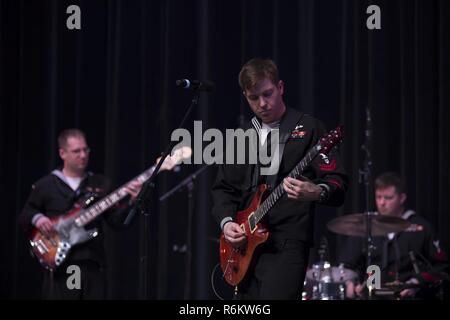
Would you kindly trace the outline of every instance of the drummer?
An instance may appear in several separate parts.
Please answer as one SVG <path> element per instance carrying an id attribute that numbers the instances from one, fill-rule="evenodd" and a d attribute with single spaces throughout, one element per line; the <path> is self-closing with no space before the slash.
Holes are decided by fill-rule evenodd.
<path id="1" fill-rule="evenodd" d="M 387 172 L 377 177 L 375 181 L 375 198 L 377 210 L 377 214 L 403 218 L 412 224 L 409 228 L 401 232 L 389 233 L 384 236 L 373 237 L 373 243 L 375 247 L 372 254 L 371 264 L 380 266 L 381 272 L 381 283 L 390 283 L 396 281 L 407 284 L 417 284 L 411 288 L 400 290 L 400 298 L 423 297 L 430 283 L 440 280 L 436 275 L 436 270 L 441 270 L 446 262 L 446 258 L 439 242 L 435 237 L 430 223 L 414 211 L 404 209 L 407 198 L 403 181 L 397 173 Z M 366 264 L 365 243 L 365 238 L 346 237 L 338 251 L 338 261 L 342 263 L 347 267 L 358 271 L 362 280 L 364 280 Z M 365 287 L 359 283 L 355 286 L 349 282 L 347 286 L 347 297 L 352 298 L 362 294 Z"/>

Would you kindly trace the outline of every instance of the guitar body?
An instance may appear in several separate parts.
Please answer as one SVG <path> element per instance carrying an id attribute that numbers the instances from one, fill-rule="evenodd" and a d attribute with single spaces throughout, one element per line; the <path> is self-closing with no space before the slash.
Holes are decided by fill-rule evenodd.
<path id="1" fill-rule="evenodd" d="M 224 234 L 222 232 L 220 239 L 220 260 L 223 276 L 228 283 L 234 286 L 240 283 L 243 279 L 252 261 L 253 255 L 257 246 L 266 241 L 269 237 L 269 233 L 263 223 L 258 223 L 253 227 L 251 221 L 253 213 L 257 210 L 261 203 L 267 195 L 267 185 L 260 185 L 248 208 L 236 214 L 235 222 L 238 223 L 245 232 L 247 237 L 247 242 L 239 248 L 235 248 L 225 240 Z"/>
<path id="2" fill-rule="evenodd" d="M 76 245 L 87 241 L 97 236 L 97 229 L 86 230 L 82 227 L 79 227 L 75 224 L 74 219 L 82 208 L 75 208 L 66 214 L 61 216 L 56 217 L 49 219 L 53 222 L 55 231 L 50 237 L 44 236 L 36 227 L 32 230 L 29 241 L 31 246 L 31 250 L 43 267 L 52 270 L 54 270 L 65 261 L 72 247 Z"/>

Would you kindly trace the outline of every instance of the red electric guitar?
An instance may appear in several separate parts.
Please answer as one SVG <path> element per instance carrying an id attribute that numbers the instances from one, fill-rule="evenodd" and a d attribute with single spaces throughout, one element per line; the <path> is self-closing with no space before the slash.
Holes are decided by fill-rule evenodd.
<path id="1" fill-rule="evenodd" d="M 251 202 L 250 206 L 245 210 L 236 213 L 235 222 L 239 224 L 246 235 L 247 239 L 246 243 L 242 246 L 238 248 L 234 248 L 231 244 L 226 241 L 223 232 L 220 238 L 220 260 L 223 276 L 229 284 L 235 286 L 240 283 L 246 274 L 252 259 L 256 247 L 268 239 L 269 233 L 264 225 L 260 222 L 273 206 L 281 197 L 285 192 L 281 182 L 268 196 L 267 191 L 268 187 L 264 184 L 259 186 L 257 191 Z M 343 139 L 342 126 L 338 127 L 322 138 L 318 142 L 295 167 L 288 176 L 294 178 L 298 178 L 317 155 L 322 154 L 327 154 L 335 145 Z"/>

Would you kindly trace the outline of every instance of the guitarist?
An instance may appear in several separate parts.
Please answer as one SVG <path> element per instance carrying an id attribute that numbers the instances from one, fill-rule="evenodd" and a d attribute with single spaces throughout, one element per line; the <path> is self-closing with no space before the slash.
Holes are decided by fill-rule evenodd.
<path id="1" fill-rule="evenodd" d="M 108 179 L 104 176 L 87 171 L 90 150 L 87 144 L 85 135 L 80 129 L 65 129 L 58 137 L 59 154 L 63 162 L 63 166 L 46 175 L 34 184 L 30 195 L 19 218 L 19 222 L 28 233 L 33 226 L 40 230 L 43 234 L 51 234 L 53 230 L 53 224 L 49 218 L 67 213 L 86 192 L 94 193 L 99 197 L 106 195 L 112 187 Z M 44 299 L 100 299 L 105 298 L 106 292 L 104 268 L 105 258 L 101 220 L 98 219 L 88 225 L 87 228 L 97 227 L 100 234 L 95 238 L 87 242 L 74 247 L 66 261 L 53 272 L 45 270 L 42 295 Z M 71 274 L 66 272 L 69 265 L 76 265 L 80 267 L 81 275 L 81 289 L 75 289 L 69 290 L 67 286 L 67 279 Z M 127 208 L 126 204 L 120 208 L 116 208 L 106 214 L 105 220 L 113 226 L 119 226 L 126 215 Z M 141 182 L 133 182 L 127 186 L 127 191 L 131 196 L 130 202 L 136 197 L 140 190 Z"/>
<path id="2" fill-rule="evenodd" d="M 287 107 L 283 100 L 284 82 L 279 79 L 277 66 L 272 60 L 255 58 L 247 62 L 242 68 L 239 75 L 239 84 L 246 99 L 255 116 L 251 121 L 241 128 L 245 130 L 253 128 L 258 134 L 260 146 L 271 141 L 268 136 L 272 129 L 279 129 L 281 160 L 277 174 L 267 175 L 261 174 L 262 164 L 242 164 L 232 165 L 228 164 L 219 166 L 217 177 L 212 189 L 213 205 L 212 213 L 222 229 L 225 239 L 234 247 L 239 247 L 245 244 L 246 238 L 239 225 L 233 221 L 235 213 L 247 208 L 258 186 L 264 183 L 273 188 L 282 182 L 286 192 L 269 212 L 264 221 L 270 234 L 267 241 L 258 246 L 249 269 L 237 288 L 236 299 L 297 299 L 301 293 L 307 267 L 309 252 L 313 237 L 313 213 L 316 202 L 334 206 L 342 205 L 347 187 L 347 177 L 336 151 L 329 152 L 328 157 L 317 157 L 305 170 L 301 179 L 284 178 L 303 158 L 310 148 L 314 146 L 326 132 L 322 123 L 317 119 Z"/>

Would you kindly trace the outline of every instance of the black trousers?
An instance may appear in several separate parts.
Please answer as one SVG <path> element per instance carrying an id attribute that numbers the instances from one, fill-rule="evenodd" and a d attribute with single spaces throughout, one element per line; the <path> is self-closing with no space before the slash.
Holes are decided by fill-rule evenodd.
<path id="1" fill-rule="evenodd" d="M 253 258 L 254 262 L 247 272 L 246 278 L 238 285 L 238 292 L 234 299 L 245 300 L 261 299 L 288 300 L 300 299 L 308 263 L 310 246 L 302 241 L 288 239 L 280 243 L 267 243 L 260 245 Z"/>
<path id="2" fill-rule="evenodd" d="M 52 272 L 46 270 L 44 275 L 42 293 L 42 298 L 46 300 L 97 300 L 106 298 L 106 277 L 104 268 L 94 261 L 82 260 L 84 261 L 78 261 L 68 262 L 62 265 Z M 80 287 L 78 288 L 74 287 L 75 282 L 73 277 L 76 276 L 73 269 L 67 269 L 71 266 L 79 267 L 80 282 L 79 280 Z"/>

